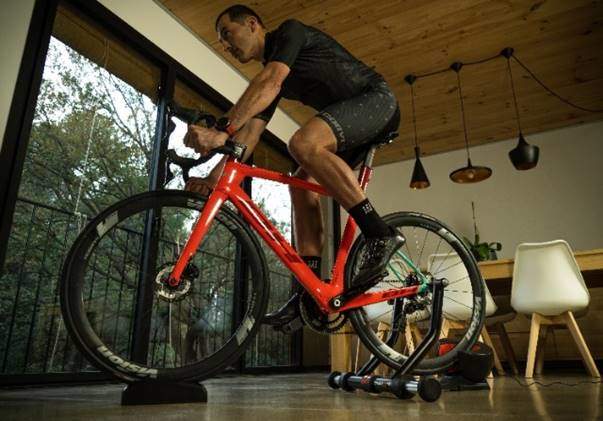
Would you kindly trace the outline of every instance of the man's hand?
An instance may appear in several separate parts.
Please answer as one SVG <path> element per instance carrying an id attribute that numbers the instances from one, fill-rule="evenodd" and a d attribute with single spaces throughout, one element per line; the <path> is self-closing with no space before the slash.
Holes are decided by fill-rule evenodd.
<path id="1" fill-rule="evenodd" d="M 187 133 L 184 139 L 184 144 L 188 147 L 193 148 L 198 153 L 205 155 L 211 150 L 224 145 L 229 136 L 225 133 L 217 130 L 189 124 Z"/>
<path id="2" fill-rule="evenodd" d="M 216 179 L 210 175 L 210 176 L 204 178 L 194 177 L 190 177 L 186 184 L 184 188 L 187 191 L 197 192 L 198 193 L 205 196 L 209 196 L 209 195 L 217 183 L 217 179 Z"/>

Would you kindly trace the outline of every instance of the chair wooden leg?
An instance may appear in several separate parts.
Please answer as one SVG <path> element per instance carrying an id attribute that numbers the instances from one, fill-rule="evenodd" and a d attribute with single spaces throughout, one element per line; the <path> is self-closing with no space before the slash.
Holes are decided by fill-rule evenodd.
<path id="1" fill-rule="evenodd" d="M 544 356 L 546 351 L 546 341 L 548 336 L 549 330 L 553 329 L 553 327 L 549 325 L 545 325 L 543 328 L 542 336 L 539 340 L 539 346 L 536 357 L 535 368 L 535 374 L 540 375 L 542 374 L 544 360 Z"/>
<path id="2" fill-rule="evenodd" d="M 498 355 L 494 346 L 491 340 L 491 338 L 486 328 L 486 326 L 485 325 L 482 329 L 482 336 L 485 344 L 489 346 L 492 350 L 494 359 L 494 364 L 496 368 L 498 376 L 499 375 L 503 376 L 506 374 L 505 373 Z"/>
<path id="3" fill-rule="evenodd" d="M 411 354 L 410 353 L 414 352 L 415 346 L 412 329 L 409 323 L 407 323 L 405 329 L 405 333 L 406 347 L 409 355 Z"/>
<path id="4" fill-rule="evenodd" d="M 359 368 L 358 366 L 359 362 L 359 357 L 361 349 L 361 341 L 359 337 L 357 339 L 357 343 L 355 359 L 354 368 L 354 372 L 357 372 Z"/>
<path id="5" fill-rule="evenodd" d="M 568 311 L 562 315 L 564 318 L 575 342 L 580 352 L 584 362 L 591 376 L 596 378 L 600 378 L 600 374 L 586 343 L 572 313 Z"/>
<path id="6" fill-rule="evenodd" d="M 533 313 L 531 322 L 529 343 L 528 350 L 526 367 L 525 376 L 527 378 L 532 378 L 534 370 L 535 359 L 538 343 L 539 333 L 541 322 L 541 317 L 538 313 Z"/>
<path id="7" fill-rule="evenodd" d="M 385 338 L 387 333 L 391 328 L 388 324 L 381 322 L 379 322 L 377 330 L 377 336 L 382 342 L 384 338 Z M 387 376 L 388 374 L 389 368 L 386 364 L 380 363 L 375 370 L 375 374 L 378 375 L 383 376 Z"/>
<path id="8" fill-rule="evenodd" d="M 448 337 L 449 332 L 450 328 L 450 323 L 447 318 L 443 318 L 441 328 L 440 335 L 439 339 L 443 339 Z"/>
<path id="9" fill-rule="evenodd" d="M 348 321 L 342 329 L 342 335 L 333 335 L 330 337 L 331 345 L 331 371 L 347 372 L 352 370 L 352 337 L 353 329 Z"/>
<path id="10" fill-rule="evenodd" d="M 496 323 L 496 327 L 504 350 L 508 361 L 511 367 L 513 374 L 518 375 L 519 373 L 514 352 L 509 338 L 503 323 Z"/>
<path id="11" fill-rule="evenodd" d="M 413 323 L 411 327 L 411 330 L 414 338 L 415 344 L 422 342 L 423 338 L 422 334 L 417 324 Z"/>

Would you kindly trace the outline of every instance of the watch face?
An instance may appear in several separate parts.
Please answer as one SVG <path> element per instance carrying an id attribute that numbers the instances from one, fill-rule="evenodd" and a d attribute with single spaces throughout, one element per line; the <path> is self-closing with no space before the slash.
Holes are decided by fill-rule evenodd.
<path id="1" fill-rule="evenodd" d="M 218 130 L 225 131 L 226 129 L 230 124 L 230 120 L 226 117 L 222 117 L 217 120 L 216 126 Z"/>

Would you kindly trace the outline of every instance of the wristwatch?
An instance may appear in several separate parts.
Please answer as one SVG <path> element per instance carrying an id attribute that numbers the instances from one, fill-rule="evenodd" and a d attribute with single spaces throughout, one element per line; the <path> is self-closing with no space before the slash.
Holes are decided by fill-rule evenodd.
<path id="1" fill-rule="evenodd" d="M 232 136 L 236 133 L 236 129 L 233 127 L 229 118 L 224 116 L 224 117 L 219 118 L 216 123 L 216 129 L 220 131 L 225 132 L 230 136 Z"/>

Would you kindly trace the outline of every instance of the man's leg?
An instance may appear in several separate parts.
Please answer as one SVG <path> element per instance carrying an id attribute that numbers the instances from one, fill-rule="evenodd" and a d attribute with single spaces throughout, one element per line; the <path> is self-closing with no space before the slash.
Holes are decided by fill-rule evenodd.
<path id="1" fill-rule="evenodd" d="M 322 214 L 320 204 L 320 199 L 318 194 L 307 190 L 299 189 L 290 186 L 290 191 L 293 209 L 296 249 L 301 256 L 321 256 L 324 242 L 323 233 L 323 225 Z M 296 171 L 295 176 L 309 182 L 317 183 L 317 181 L 301 168 Z"/>
<path id="2" fill-rule="evenodd" d="M 289 150 L 291 154 L 307 173 L 316 179 L 348 212 L 354 219 L 367 239 L 365 258 L 354 281 L 354 285 L 361 289 L 368 287 L 382 274 L 392 253 L 405 242 L 402 236 L 392 231 L 379 216 L 370 203 L 359 184 L 353 171 L 344 160 L 335 154 L 337 147 L 337 140 L 330 126 L 322 118 L 315 117 L 295 133 L 289 144 Z"/>
<path id="3" fill-rule="evenodd" d="M 354 172 L 345 161 L 335 154 L 337 147 L 337 141 L 329 125 L 320 118 L 314 117 L 294 134 L 289 144 L 289 152 L 305 171 L 318 181 L 346 210 L 363 201 L 366 197 L 359 185 Z"/>
<path id="4" fill-rule="evenodd" d="M 321 257 L 324 240 L 323 235 L 323 223 L 319 195 L 310 191 L 290 187 L 290 191 L 293 208 L 294 222 L 293 220 L 296 248 L 303 259 L 319 278 L 321 277 Z M 300 294 L 304 289 L 300 284 L 296 283 L 293 290 L 293 294 L 287 302 L 275 311 L 265 315 L 263 323 L 279 327 L 291 324 L 289 330 L 292 331 L 302 326 L 301 321 L 295 321 L 296 318 L 300 317 L 298 309 Z M 294 175 L 309 182 L 318 182 L 308 175 L 301 167 Z"/>

